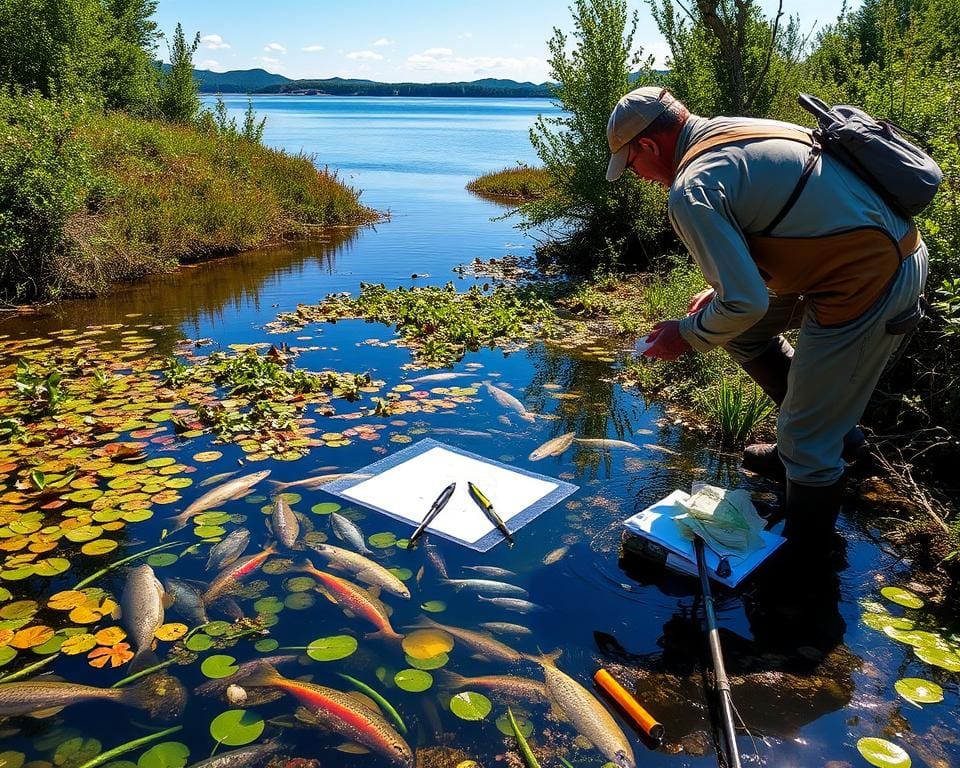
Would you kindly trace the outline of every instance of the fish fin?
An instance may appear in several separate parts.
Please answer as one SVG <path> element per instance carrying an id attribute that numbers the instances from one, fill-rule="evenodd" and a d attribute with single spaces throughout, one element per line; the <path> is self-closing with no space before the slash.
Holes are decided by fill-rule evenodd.
<path id="1" fill-rule="evenodd" d="M 326 598 L 330 602 L 337 605 L 337 601 L 331 593 L 327 590 L 322 587 L 318 586 L 314 589 Z"/>
<path id="2" fill-rule="evenodd" d="M 183 711 L 187 700 L 187 692 L 178 679 L 165 673 L 151 675 L 141 682 L 118 690 L 122 691 L 121 701 L 125 704 L 147 712 L 153 717 L 165 720 L 172 720 L 178 718 Z"/>
<path id="3" fill-rule="evenodd" d="M 559 648 L 549 653 L 541 653 L 538 655 L 523 655 L 528 660 L 546 666 L 556 667 L 555 661 L 562 655 L 562 649 Z"/>
<path id="4" fill-rule="evenodd" d="M 344 615 L 349 618 L 356 618 L 356 613 L 349 609 L 344 608 L 343 611 Z M 334 599 L 333 602 L 337 602 Z"/>
<path id="5" fill-rule="evenodd" d="M 275 535 L 273 526 L 272 522 L 269 518 L 265 518 L 264 522 L 268 532 L 271 536 Z"/>
<path id="6" fill-rule="evenodd" d="M 155 665 L 159 663 L 159 658 L 150 646 L 146 646 L 138 649 L 129 664 L 128 673 L 133 674 Z"/>
<path id="7" fill-rule="evenodd" d="M 421 584 L 422 579 L 425 574 L 425 566 L 421 565 L 421 566 L 418 570 L 416 575 L 415 580 L 418 586 Z"/>
<path id="8" fill-rule="evenodd" d="M 382 591 L 380 585 L 372 584 L 365 589 L 374 599 L 379 601 Z"/>
<path id="9" fill-rule="evenodd" d="M 168 519 L 168 523 L 173 525 L 173 527 L 166 530 L 166 535 L 168 536 L 184 528 L 189 521 L 190 517 L 187 513 L 182 513 Z"/>
<path id="10" fill-rule="evenodd" d="M 65 708 L 63 707 L 53 707 L 26 713 L 27 716 L 36 719 L 43 719 L 51 717 L 57 714 Z"/>
<path id="11" fill-rule="evenodd" d="M 161 598 L 161 603 L 164 609 L 168 609 L 173 606 L 175 602 L 175 598 L 170 592 L 165 592 Z"/>
<path id="12" fill-rule="evenodd" d="M 446 669 L 439 669 L 432 673 L 436 677 L 438 677 L 442 688 L 453 690 L 468 686 L 471 682 L 466 677 L 450 670 Z"/>
<path id="13" fill-rule="evenodd" d="M 343 694 L 353 699 L 370 711 L 379 715 L 383 716 L 383 712 L 373 699 L 360 691 L 350 691 Z"/>
<path id="14" fill-rule="evenodd" d="M 113 620 L 120 620 L 122 617 L 122 610 L 120 605 L 116 604 L 114 608 L 111 610 L 110 615 Z"/>
<path id="15" fill-rule="evenodd" d="M 385 630 L 380 630 L 375 632 L 364 634 L 364 639 L 379 639 L 390 640 L 398 642 L 403 640 L 403 635 L 394 631 L 392 632 Z"/>
<path id="16" fill-rule="evenodd" d="M 324 727 L 319 718 L 315 714 L 305 707 L 301 706 L 296 708 L 294 715 L 295 718 L 300 721 L 315 726 L 323 728 Z"/>
<path id="17" fill-rule="evenodd" d="M 487 662 L 491 661 L 490 657 L 480 653 L 477 653 L 470 656 L 471 659 L 479 661 Z"/>
<path id="18" fill-rule="evenodd" d="M 345 742 L 335 747 L 338 751 L 350 754 L 369 754 L 371 750 L 355 742 Z"/>
<path id="19" fill-rule="evenodd" d="M 244 686 L 257 687 L 269 687 L 277 684 L 285 679 L 279 673 L 272 665 L 266 662 L 262 662 L 256 666 L 252 672 L 244 676 L 240 680 Z"/>

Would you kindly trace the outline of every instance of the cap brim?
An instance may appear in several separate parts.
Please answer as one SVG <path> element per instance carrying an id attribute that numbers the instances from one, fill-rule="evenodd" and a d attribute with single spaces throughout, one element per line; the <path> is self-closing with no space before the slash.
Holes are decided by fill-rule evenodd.
<path id="1" fill-rule="evenodd" d="M 606 181 L 613 182 L 620 178 L 626 169 L 628 154 L 629 156 L 629 143 L 611 155 L 606 174 Z"/>

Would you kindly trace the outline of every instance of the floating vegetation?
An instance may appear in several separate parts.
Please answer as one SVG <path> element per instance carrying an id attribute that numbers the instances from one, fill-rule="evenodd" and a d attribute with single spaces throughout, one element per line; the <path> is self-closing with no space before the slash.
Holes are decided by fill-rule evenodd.
<path id="1" fill-rule="evenodd" d="M 881 594 L 887 599 L 894 603 L 910 609 L 918 609 L 923 607 L 924 601 L 911 591 L 899 587 L 891 586 L 886 586 L 881 589 Z"/>
<path id="2" fill-rule="evenodd" d="M 884 739 L 872 737 L 866 737 L 858 740 L 857 749 L 867 762 L 878 768 L 909 768 L 912 762 L 907 752 L 897 745 Z"/>
<path id="3" fill-rule="evenodd" d="M 334 661 L 346 658 L 355 653 L 358 647 L 358 641 L 353 637 L 346 634 L 315 639 L 306 648 L 306 652 L 309 657 L 317 661 Z"/>
<path id="4" fill-rule="evenodd" d="M 400 344 L 410 349 L 418 365 L 438 367 L 448 366 L 461 359 L 467 351 L 496 346 L 509 350 L 522 348 L 537 338 L 549 337 L 559 332 L 561 325 L 554 311 L 536 289 L 497 286 L 487 293 L 477 285 L 460 294 L 450 282 L 443 287 L 405 288 L 388 289 L 382 284 L 360 283 L 360 296 L 355 298 L 347 294 L 330 294 L 318 306 L 299 305 L 294 312 L 284 313 L 267 326 L 268 330 L 279 333 L 299 330 L 314 322 L 335 322 L 341 319 L 363 319 L 395 326 L 400 336 Z"/>
<path id="5" fill-rule="evenodd" d="M 915 704 L 929 704 L 942 702 L 944 695 L 942 687 L 933 682 L 918 678 L 904 678 L 897 681 L 894 685 L 896 691 L 905 699 Z"/>
<path id="6" fill-rule="evenodd" d="M 451 712 L 461 719 L 473 721 L 485 719 L 492 709 L 492 704 L 489 698 L 480 693 L 469 691 L 463 691 L 451 697 L 449 704 Z"/>
<path id="7" fill-rule="evenodd" d="M 249 710 L 226 710 L 212 720 L 209 727 L 210 733 L 217 743 L 229 746 L 243 746 L 257 740 L 263 732 L 265 725 L 263 718 Z"/>
<path id="8" fill-rule="evenodd" d="M 394 675 L 394 682 L 398 688 L 405 691 L 412 692 L 422 692 L 427 690 L 433 685 L 433 677 L 426 671 L 411 668 L 402 670 L 398 672 Z"/>

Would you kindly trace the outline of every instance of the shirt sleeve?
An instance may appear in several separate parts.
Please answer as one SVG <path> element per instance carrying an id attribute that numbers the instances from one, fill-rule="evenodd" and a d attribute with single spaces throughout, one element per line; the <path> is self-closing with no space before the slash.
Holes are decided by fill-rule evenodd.
<path id="1" fill-rule="evenodd" d="M 670 191 L 669 212 L 673 227 L 716 293 L 715 298 L 699 312 L 680 321 L 680 335 L 695 349 L 702 352 L 725 344 L 748 329 L 765 315 L 769 301 L 768 290 L 750 254 L 744 236 L 730 210 L 727 199 L 721 188 L 694 183 Z"/>

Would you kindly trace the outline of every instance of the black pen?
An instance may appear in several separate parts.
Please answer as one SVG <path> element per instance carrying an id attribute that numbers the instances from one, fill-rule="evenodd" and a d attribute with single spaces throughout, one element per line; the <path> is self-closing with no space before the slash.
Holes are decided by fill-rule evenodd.
<path id="1" fill-rule="evenodd" d="M 495 511 L 491 502 L 476 485 L 468 481 L 468 488 L 471 496 L 474 500 L 481 508 L 489 519 L 500 531 L 509 544 L 513 545 L 513 538 L 505 523 Z"/>
<path id="2" fill-rule="evenodd" d="M 418 526 L 410 537 L 408 546 L 413 546 L 427 527 L 446 505 L 454 492 L 456 487 L 456 482 L 452 482 L 446 486 L 431 506 L 422 521 Z"/>

